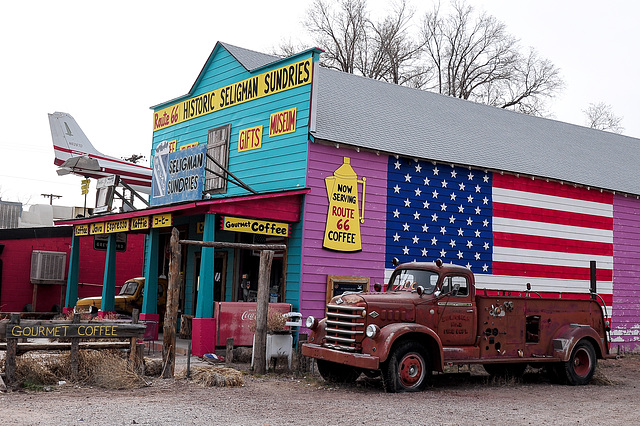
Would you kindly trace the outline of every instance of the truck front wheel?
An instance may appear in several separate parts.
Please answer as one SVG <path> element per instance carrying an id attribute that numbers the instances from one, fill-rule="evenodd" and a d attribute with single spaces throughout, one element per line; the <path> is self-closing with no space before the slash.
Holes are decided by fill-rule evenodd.
<path id="1" fill-rule="evenodd" d="M 328 382 L 335 383 L 352 383 L 356 381 L 361 374 L 361 370 L 354 367 L 342 364 L 338 364 L 333 362 L 317 359 L 318 370 L 323 379 Z"/>
<path id="2" fill-rule="evenodd" d="M 596 354 L 592 344 L 584 339 L 575 346 L 568 361 L 563 363 L 563 369 L 565 374 L 566 380 L 569 385 L 584 385 L 588 384 L 594 375 L 597 363 Z"/>
<path id="3" fill-rule="evenodd" d="M 385 388 L 387 392 L 414 392 L 424 390 L 429 380 L 431 372 L 431 366 L 428 354 L 422 345 L 416 342 L 407 341 L 402 343 L 394 349 L 388 361 L 383 369 L 383 380 Z"/>

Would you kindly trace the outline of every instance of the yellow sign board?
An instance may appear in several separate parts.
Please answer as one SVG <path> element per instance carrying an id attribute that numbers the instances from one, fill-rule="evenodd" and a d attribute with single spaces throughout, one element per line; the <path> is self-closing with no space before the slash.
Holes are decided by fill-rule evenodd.
<path id="1" fill-rule="evenodd" d="M 121 219 L 123 220 L 119 220 L 106 222 L 106 226 L 105 231 L 106 233 L 110 233 L 125 232 L 129 230 L 129 220 L 127 219 Z"/>
<path id="2" fill-rule="evenodd" d="M 180 149 L 181 150 L 187 149 L 193 147 L 195 147 L 199 145 L 199 142 L 195 142 L 187 144 L 181 146 Z"/>
<path id="3" fill-rule="evenodd" d="M 287 110 L 281 111 L 271 114 L 270 118 L 269 137 L 273 137 L 276 136 L 290 133 L 295 132 L 296 128 L 297 108 L 293 108 Z"/>
<path id="4" fill-rule="evenodd" d="M 239 131 L 238 152 L 248 151 L 249 150 L 258 149 L 262 147 L 262 142 L 263 134 L 262 136 L 263 125 L 245 129 Z"/>
<path id="5" fill-rule="evenodd" d="M 226 216 L 222 218 L 222 230 L 258 234 L 274 236 L 289 237 L 289 224 L 285 223 L 266 221 L 251 219 Z"/>
<path id="6" fill-rule="evenodd" d="M 132 230 L 136 230 L 147 229 L 150 227 L 150 221 L 148 216 L 144 216 L 142 217 L 132 218 L 131 221 L 131 225 L 130 229 Z"/>
<path id="7" fill-rule="evenodd" d="M 90 224 L 90 234 L 94 235 L 95 234 L 101 234 L 105 233 L 105 224 L 104 222 L 100 222 L 98 223 L 94 223 Z"/>
<path id="8" fill-rule="evenodd" d="M 161 214 L 153 215 L 152 218 L 152 228 L 167 227 L 171 226 L 172 224 L 172 217 L 171 213 L 164 213 L 166 214 Z"/>
<path id="9" fill-rule="evenodd" d="M 153 132 L 220 110 L 287 90 L 310 84 L 312 79 L 312 58 L 307 58 L 292 64 L 288 65 L 250 77 L 246 79 L 185 100 L 155 112 L 153 119 Z"/>
<path id="10" fill-rule="evenodd" d="M 205 233 L 204 232 L 204 222 L 197 222 L 196 225 L 196 233 L 201 234 Z"/>
<path id="11" fill-rule="evenodd" d="M 76 237 L 77 236 L 85 236 L 89 235 L 89 225 L 85 224 L 86 225 L 76 225 L 74 229 Z"/>

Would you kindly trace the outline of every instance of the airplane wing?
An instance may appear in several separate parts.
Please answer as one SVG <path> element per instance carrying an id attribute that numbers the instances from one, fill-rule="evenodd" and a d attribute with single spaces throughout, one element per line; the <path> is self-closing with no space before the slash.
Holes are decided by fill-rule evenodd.
<path id="1" fill-rule="evenodd" d="M 89 177 L 97 179 L 112 175 L 119 175 L 120 179 L 137 191 L 149 194 L 151 190 L 151 168 L 136 164 L 103 154 L 96 150 L 72 116 L 68 113 L 56 112 L 52 114 L 48 114 L 55 156 L 54 164 L 59 166 L 57 173 L 61 175 L 70 173 L 85 177 Z"/>

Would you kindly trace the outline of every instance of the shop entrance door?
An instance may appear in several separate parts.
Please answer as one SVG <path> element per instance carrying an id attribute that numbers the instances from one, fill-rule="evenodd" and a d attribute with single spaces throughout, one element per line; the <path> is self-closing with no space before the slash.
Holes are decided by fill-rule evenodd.
<path id="1" fill-rule="evenodd" d="M 225 301 L 226 266 L 227 267 L 227 251 L 216 251 L 214 255 L 214 302 Z M 192 313 L 195 314 L 196 310 L 198 293 L 201 261 L 201 253 L 199 252 L 194 254 L 194 280 L 192 296 Z"/>

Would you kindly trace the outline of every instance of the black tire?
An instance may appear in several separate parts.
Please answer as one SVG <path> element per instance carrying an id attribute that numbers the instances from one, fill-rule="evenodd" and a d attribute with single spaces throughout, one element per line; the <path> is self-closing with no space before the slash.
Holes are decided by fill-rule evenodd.
<path id="1" fill-rule="evenodd" d="M 522 377 L 527 366 L 527 363 L 512 363 L 508 364 L 483 364 L 483 367 L 488 374 L 495 377 L 510 378 L 518 378 Z"/>
<path id="2" fill-rule="evenodd" d="M 407 341 L 399 344 L 393 351 L 382 371 L 384 384 L 386 392 L 416 392 L 424 390 L 429 381 L 432 369 L 428 353 L 422 345 L 416 342 L 411 341 Z"/>
<path id="3" fill-rule="evenodd" d="M 324 380 L 331 383 L 352 383 L 356 381 L 361 374 L 361 370 L 354 367 L 342 364 L 338 364 L 333 362 L 317 359 L 318 370 Z"/>
<path id="4" fill-rule="evenodd" d="M 575 346 L 568 361 L 563 363 L 562 363 L 564 375 L 566 379 L 566 383 L 570 385 L 585 385 L 589 383 L 594 375 L 597 364 L 597 359 L 595 350 L 592 344 L 589 341 L 583 340 L 578 343 Z"/>

